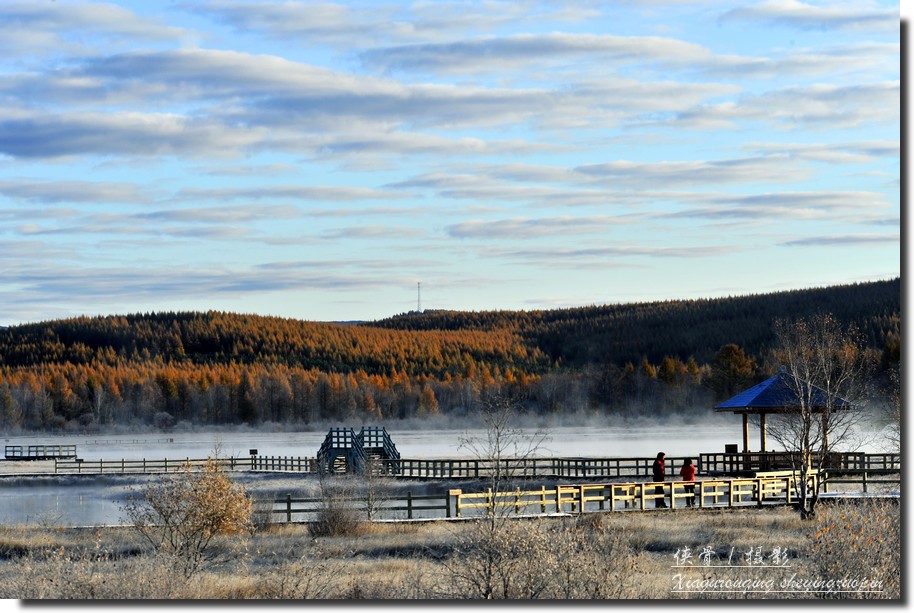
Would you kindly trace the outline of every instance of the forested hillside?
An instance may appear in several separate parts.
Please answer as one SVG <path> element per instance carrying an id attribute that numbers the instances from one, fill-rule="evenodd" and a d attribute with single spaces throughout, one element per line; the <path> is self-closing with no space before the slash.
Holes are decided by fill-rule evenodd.
<path id="1" fill-rule="evenodd" d="M 691 355 L 700 362 L 710 361 L 723 344 L 736 343 L 752 355 L 761 355 L 767 350 L 772 338 L 772 325 L 775 320 L 807 317 L 817 312 L 828 312 L 846 324 L 853 323 L 864 333 L 870 346 L 883 347 L 889 334 L 898 333 L 901 295 L 900 279 L 888 281 L 739 297 L 596 306 L 558 310 L 519 312 L 463 312 L 441 311 L 396 317 L 376 322 L 372 325 L 407 330 L 514 330 L 520 334 L 531 349 L 538 349 L 554 361 L 580 366 L 593 362 L 622 364 L 646 359 L 656 363 L 666 355 L 686 359 Z"/>
<path id="2" fill-rule="evenodd" d="M 317 420 L 381 420 L 447 413 L 458 416 L 475 412 L 482 389 L 503 388 L 530 410 L 560 415 L 572 411 L 643 414 L 706 409 L 715 401 L 764 377 L 774 366 L 767 361 L 773 321 L 830 312 L 845 324 L 855 324 L 864 334 L 875 359 L 885 369 L 900 359 L 900 280 L 891 281 L 723 299 L 661 302 L 528 312 L 431 312 L 406 314 L 380 321 L 346 325 L 227 313 L 159 313 L 79 318 L 22 325 L 0 330 L 0 427 L 7 429 L 95 430 L 116 425 L 152 425 L 166 429 L 181 422 L 196 424 L 275 423 L 302 425 Z"/>

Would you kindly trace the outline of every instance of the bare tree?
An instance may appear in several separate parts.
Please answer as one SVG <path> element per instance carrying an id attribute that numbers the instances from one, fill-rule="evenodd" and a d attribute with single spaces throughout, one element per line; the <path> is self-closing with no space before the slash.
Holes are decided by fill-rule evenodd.
<path id="1" fill-rule="evenodd" d="M 543 531 L 535 529 L 535 524 L 519 523 L 511 517 L 516 508 L 510 501 L 509 487 L 515 486 L 519 466 L 534 456 L 546 438 L 544 433 L 537 431 L 532 436 L 515 426 L 518 403 L 504 391 L 489 390 L 480 395 L 481 417 L 486 430 L 483 437 L 463 436 L 460 441 L 462 449 L 469 450 L 488 471 L 486 479 L 489 491 L 489 501 L 484 518 L 477 520 L 477 528 L 460 534 L 454 557 L 444 562 L 450 574 L 454 588 L 468 597 L 488 599 L 509 598 L 540 598 L 548 584 L 550 573 L 533 573 L 529 561 L 539 556 L 545 537 Z"/>
<path id="2" fill-rule="evenodd" d="M 518 469 L 527 460 L 535 456 L 547 438 L 546 432 L 537 430 L 529 434 L 515 424 L 518 416 L 517 403 L 507 392 L 499 390 L 489 390 L 481 395 L 480 406 L 481 416 L 485 430 L 484 438 L 466 435 L 460 438 L 460 448 L 469 451 L 478 460 L 489 469 L 487 480 L 494 501 L 510 487 L 518 475 Z M 489 510 L 489 516 L 498 516 L 498 505 L 492 504 Z"/>
<path id="3" fill-rule="evenodd" d="M 864 419 L 865 392 L 869 363 L 859 332 L 853 326 L 844 330 L 831 314 L 820 314 L 807 320 L 779 321 L 775 324 L 776 349 L 774 355 L 786 373 L 786 381 L 796 399 L 795 403 L 770 424 L 769 433 L 789 453 L 794 469 L 798 475 L 796 491 L 799 511 L 803 518 L 813 517 L 822 482 L 817 478 L 828 465 L 831 454 L 840 447 L 846 447 L 856 442 L 856 429 Z"/>

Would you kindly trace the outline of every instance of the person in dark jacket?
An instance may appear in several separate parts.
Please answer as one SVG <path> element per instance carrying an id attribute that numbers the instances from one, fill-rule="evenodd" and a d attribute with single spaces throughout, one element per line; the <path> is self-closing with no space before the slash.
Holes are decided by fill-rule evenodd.
<path id="1" fill-rule="evenodd" d="M 664 452 L 659 452 L 656 459 L 653 464 L 652 469 L 653 482 L 663 482 L 665 479 L 665 468 L 664 464 L 665 454 Z M 667 508 L 667 504 L 663 498 L 661 498 L 656 500 L 655 508 Z M 663 486 L 658 486 L 654 489 L 656 494 L 663 494 Z"/>
<path id="2" fill-rule="evenodd" d="M 679 471 L 683 481 L 688 482 L 694 482 L 695 480 L 696 468 L 691 458 L 685 460 L 685 463 Z M 694 492 L 695 488 L 694 484 L 684 485 L 684 491 L 692 496 L 686 498 L 687 507 L 691 507 L 694 506 L 695 500 Z"/>

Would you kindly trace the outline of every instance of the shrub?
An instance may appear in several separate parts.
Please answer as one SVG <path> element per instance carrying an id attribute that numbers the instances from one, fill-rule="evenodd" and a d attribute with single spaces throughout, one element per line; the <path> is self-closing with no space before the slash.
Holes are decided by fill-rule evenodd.
<path id="1" fill-rule="evenodd" d="M 315 520 L 308 525 L 310 535 L 314 537 L 326 537 L 357 536 L 362 532 L 364 524 L 360 518 L 357 510 L 349 507 L 343 502 L 338 499 L 331 498 L 324 500 L 324 504 L 317 514 Z"/>
<path id="2" fill-rule="evenodd" d="M 196 471 L 186 465 L 178 474 L 147 486 L 142 500 L 134 500 L 124 508 L 136 529 L 157 552 L 170 556 L 180 568 L 186 577 L 190 577 L 204 561 L 207 548 L 217 534 L 235 534 L 251 532 L 252 502 L 242 486 L 232 483 L 215 461 L 210 458 L 201 470 Z"/>
<path id="3" fill-rule="evenodd" d="M 901 530 L 900 521 L 900 505 L 898 501 L 879 499 L 863 499 L 858 501 L 836 502 L 821 506 L 815 526 L 807 535 L 808 544 L 806 550 L 813 571 L 821 580 L 877 580 L 882 588 L 882 593 L 851 592 L 823 594 L 825 598 L 883 598 L 896 599 L 900 597 Z"/>

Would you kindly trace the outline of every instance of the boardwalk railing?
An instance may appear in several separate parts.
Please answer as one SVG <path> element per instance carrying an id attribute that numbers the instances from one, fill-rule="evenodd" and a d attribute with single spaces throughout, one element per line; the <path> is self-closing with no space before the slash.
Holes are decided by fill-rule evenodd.
<path id="1" fill-rule="evenodd" d="M 501 460 L 499 474 L 517 478 L 584 479 L 645 478 L 649 476 L 654 458 L 527 458 Z M 495 460 L 475 459 L 378 459 L 383 468 L 382 473 L 403 478 L 436 479 L 483 479 L 495 475 Z M 205 459 L 128 460 L 55 459 L 55 473 L 113 473 L 170 472 L 189 462 L 194 467 L 207 463 Z M 700 454 L 698 465 L 699 473 L 710 476 L 791 469 L 781 461 L 785 454 L 767 454 Z M 862 474 L 873 475 L 899 473 L 901 464 L 899 454 L 835 454 L 841 456 L 828 471 L 831 477 Z M 216 459 L 219 464 L 231 470 L 247 470 L 316 473 L 319 467 L 317 458 L 265 456 Z M 667 476 L 676 479 L 686 458 L 667 457 L 665 463 Z"/>
<path id="2" fill-rule="evenodd" d="M 77 454 L 76 451 L 76 445 L 29 445 L 24 447 L 20 445 L 9 445 L 5 447 L 5 459 L 10 460 L 42 460 L 58 458 L 75 458 Z"/>
<path id="3" fill-rule="evenodd" d="M 137 460 L 85 460 L 81 459 L 67 460 L 55 460 L 55 474 L 114 474 L 119 473 L 152 474 L 173 472 L 183 470 L 187 467 L 196 470 L 204 468 L 211 462 L 223 469 L 232 470 L 252 470 L 255 463 L 265 458 L 229 458 L 201 459 L 181 458 L 154 460 L 141 459 Z"/>
<path id="4" fill-rule="evenodd" d="M 193 470 L 199 469 L 206 466 L 211 461 L 221 468 L 232 471 L 242 470 L 261 471 L 294 472 L 312 474 L 317 472 L 317 460 L 312 458 L 277 456 L 252 456 L 237 458 L 233 457 L 207 459 L 177 458 L 156 460 L 150 459 L 128 460 L 94 460 L 76 459 L 55 461 L 55 474 L 109 474 L 124 473 L 149 474 L 175 472 L 183 469 L 188 466 Z"/>
<path id="5" fill-rule="evenodd" d="M 707 474 L 731 474 L 747 471 L 791 470 L 794 465 L 794 461 L 789 452 L 747 452 L 745 453 L 704 453 L 699 455 L 699 464 L 701 472 Z M 866 453 L 844 452 L 829 454 L 825 463 L 826 468 L 835 472 L 864 470 L 873 474 L 899 472 L 901 465 L 900 453 Z"/>
<path id="6" fill-rule="evenodd" d="M 739 479 L 706 480 L 693 482 L 572 484 L 531 490 L 464 492 L 460 489 L 452 489 L 444 494 L 416 496 L 409 492 L 405 497 L 384 499 L 374 508 L 377 519 L 432 519 L 477 518 L 492 515 L 580 514 L 594 512 L 623 512 L 686 509 L 691 501 L 695 508 L 733 508 L 760 507 L 792 504 L 797 477 L 790 473 Z M 321 498 L 294 498 L 290 495 L 276 500 L 257 501 L 259 511 L 284 522 L 307 521 L 328 508 Z M 348 498 L 341 501 L 351 509 L 366 511 L 364 499 Z M 812 476 L 809 486 L 814 487 L 815 483 Z M 666 503 L 666 507 L 657 506 L 661 502 Z"/>

